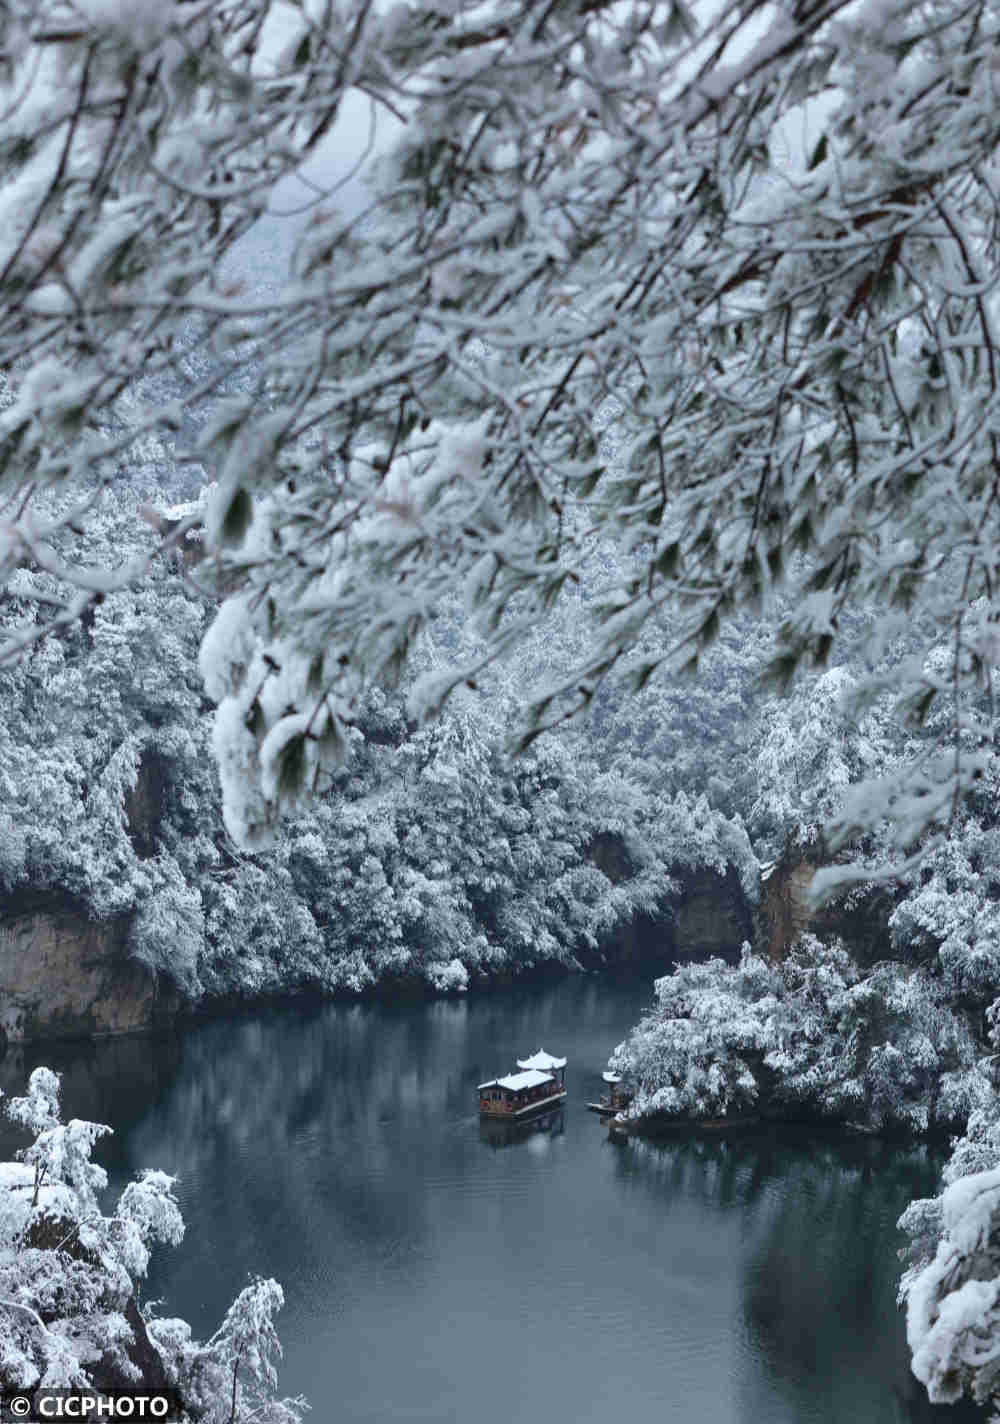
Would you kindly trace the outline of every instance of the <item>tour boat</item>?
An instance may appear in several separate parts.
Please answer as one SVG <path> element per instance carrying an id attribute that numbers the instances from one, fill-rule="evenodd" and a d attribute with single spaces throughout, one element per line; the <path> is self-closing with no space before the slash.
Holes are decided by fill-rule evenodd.
<path id="1" fill-rule="evenodd" d="M 480 1115 L 516 1120 L 550 1108 L 565 1100 L 565 1058 L 557 1058 L 540 1050 L 530 1058 L 516 1061 L 520 1072 L 479 1084 Z"/>

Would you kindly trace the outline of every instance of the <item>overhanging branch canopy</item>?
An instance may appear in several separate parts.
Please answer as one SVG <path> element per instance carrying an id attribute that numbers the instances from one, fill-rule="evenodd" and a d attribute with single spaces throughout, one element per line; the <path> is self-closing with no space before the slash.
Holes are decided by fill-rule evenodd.
<path id="1" fill-rule="evenodd" d="M 223 701 L 216 740 L 233 834 L 252 842 L 341 754 L 352 701 L 367 681 L 399 678 L 434 611 L 457 595 L 481 626 L 482 652 L 414 693 L 428 711 L 581 581 L 593 590 L 594 633 L 573 675 L 535 692 L 525 718 L 525 738 L 573 713 L 661 620 L 675 631 L 635 672 L 695 661 L 731 611 L 766 600 L 776 584 L 799 587 L 779 671 L 832 657 L 846 603 L 873 599 L 886 610 L 885 639 L 903 612 L 949 638 L 951 665 L 905 687 L 911 708 L 948 696 L 956 708 L 954 744 L 929 820 L 939 820 L 992 753 L 999 469 L 997 442 L 998 5 L 978 3 L 726 4 L 641 3 L 371 4 L 93 4 L 8 5 L 0 45 L 3 125 L 0 340 L 7 404 L 0 416 L 5 575 L 32 556 L 30 492 L 55 484 L 108 482 L 142 433 L 178 427 L 178 397 L 208 410 L 195 453 L 217 476 L 207 535 L 226 580 L 242 588 L 203 654 L 209 689 Z M 368 211 L 355 216 L 318 204 L 278 292 L 250 298 L 227 285 L 222 260 L 264 209 L 273 187 L 320 147 L 350 92 L 395 118 L 400 135 L 378 162 Z M 169 387 L 135 422 L 121 419 L 128 393 Z M 191 374 L 191 346 L 226 358 Z M 595 549 L 619 551 L 604 575 Z"/>

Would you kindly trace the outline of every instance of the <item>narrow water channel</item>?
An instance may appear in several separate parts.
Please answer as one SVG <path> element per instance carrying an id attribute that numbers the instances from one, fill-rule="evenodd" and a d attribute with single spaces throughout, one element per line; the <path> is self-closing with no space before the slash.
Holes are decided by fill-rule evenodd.
<path id="1" fill-rule="evenodd" d="M 311 1398 L 319 1424 L 431 1421 L 435 1424 L 664 1424 L 908 1424 L 937 1418 L 959 1424 L 954 1410 L 931 1411 L 908 1372 L 902 1320 L 895 1307 L 897 1218 L 909 1199 L 933 1192 L 942 1157 L 933 1151 L 783 1128 L 725 1137 L 679 1135 L 667 1142 L 613 1145 L 585 1102 L 597 1095 L 607 1056 L 652 997 L 648 980 L 615 984 L 592 976 L 469 998 L 413 1003 L 295 1005 L 190 1027 L 167 1037 L 37 1050 L 0 1066 L 0 1087 L 20 1092 L 23 1070 L 42 1060 L 63 1071 L 65 1112 L 111 1123 L 117 1134 L 100 1155 L 117 1186 L 144 1165 L 176 1172 L 188 1232 L 181 1248 L 157 1255 L 146 1292 L 208 1335 L 251 1271 L 279 1278 L 285 1290 L 283 1388 Z M 475 1086 L 540 1047 L 569 1057 L 567 1106 L 538 1130 L 511 1135 L 479 1121 Z"/>

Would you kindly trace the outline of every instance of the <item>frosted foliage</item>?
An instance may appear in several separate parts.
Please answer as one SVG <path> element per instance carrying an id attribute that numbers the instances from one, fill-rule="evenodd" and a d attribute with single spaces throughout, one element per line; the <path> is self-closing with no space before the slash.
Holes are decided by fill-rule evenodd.
<path id="1" fill-rule="evenodd" d="M 1000 1167 L 1000 1105 L 994 1092 L 990 1101 L 971 1113 L 963 1134 L 953 1142 L 951 1156 L 943 1174 L 945 1183 L 953 1182 L 964 1176 Z"/>
<path id="2" fill-rule="evenodd" d="M 614 1052 L 609 1064 L 636 1092 L 629 1115 L 635 1118 L 662 1115 L 717 1118 L 737 1114 L 755 1104 L 759 1088 L 750 1063 L 764 1051 L 766 1020 L 778 981 L 745 947 L 739 975 L 729 973 L 720 959 L 686 967 L 656 982 L 657 1007 Z M 744 997 L 742 975 L 755 979 L 763 992 L 763 1020 Z"/>
<path id="3" fill-rule="evenodd" d="M 199 656 L 199 666 L 207 694 L 218 702 L 242 684 L 254 651 L 252 638 L 246 626 L 247 612 L 244 599 L 230 598 L 223 603 L 202 640 Z"/>
<path id="4" fill-rule="evenodd" d="M 91 1161 L 91 1151 L 97 1139 L 112 1130 L 103 1125 L 72 1119 L 69 1123 L 56 1125 L 41 1132 L 33 1145 L 24 1151 L 23 1160 L 35 1168 L 41 1179 L 64 1183 L 74 1192 L 85 1211 L 92 1211 L 96 1206 L 97 1195 L 107 1184 L 107 1175 L 103 1168 Z"/>
<path id="5" fill-rule="evenodd" d="M 235 1399 L 237 1421 L 263 1420 L 270 1424 L 300 1424 L 306 1404 L 303 1399 L 275 1399 L 276 1367 L 282 1351 L 274 1326 L 274 1316 L 283 1306 L 283 1293 L 275 1280 L 257 1278 L 237 1296 L 218 1331 L 201 1347 L 192 1342 L 187 1323 L 176 1320 L 152 1320 L 149 1333 L 168 1362 L 169 1373 L 197 1419 L 205 1424 L 229 1424 Z"/>
<path id="6" fill-rule="evenodd" d="M 758 847 L 778 858 L 790 842 L 805 848 L 819 846 L 844 815 L 849 800 L 876 775 L 887 775 L 916 755 L 899 727 L 893 724 L 891 704 L 884 695 L 873 701 L 861 663 L 871 620 L 862 609 L 861 626 L 855 628 L 849 652 L 852 664 L 837 666 L 819 675 L 802 676 L 786 698 L 768 697 L 760 706 L 752 745 L 754 801 L 749 810 L 748 823 Z M 880 851 L 884 856 L 884 836 L 869 835 L 869 846 L 881 840 Z M 836 884 L 837 868 L 827 871 L 831 884 Z"/>
<path id="7" fill-rule="evenodd" d="M 273 1280 L 257 1279 L 240 1293 L 230 1307 L 213 1343 L 222 1363 L 241 1367 L 252 1386 L 269 1385 L 273 1388 L 276 1382 L 275 1359 L 281 1355 L 281 1347 L 274 1329 L 273 1315 L 283 1307 L 284 1299 L 280 1286 Z"/>
<path id="8" fill-rule="evenodd" d="M 55 1127 L 59 1120 L 59 1077 L 48 1068 L 36 1068 L 30 1076 L 27 1096 L 9 1099 L 6 1105 L 6 1111 L 11 1120 L 36 1135 Z"/>
<path id="9" fill-rule="evenodd" d="M 923 953 L 935 951 L 950 991 L 989 1004 L 1000 986 L 1000 914 L 996 892 L 1000 881 L 1000 834 L 992 824 L 993 777 L 976 795 L 977 804 L 959 819 L 950 836 L 924 856 L 919 878 L 897 906 L 889 921 L 895 945 Z"/>
<path id="10" fill-rule="evenodd" d="M 164 885 L 152 891 L 144 901 L 130 928 L 130 946 L 134 957 L 154 970 L 174 980 L 188 996 L 195 998 L 200 990 L 198 967 L 204 953 L 204 916 L 202 898 L 197 888 L 175 883 Z"/>
<path id="11" fill-rule="evenodd" d="M 175 1179 L 156 1169 L 145 1169 L 136 1180 L 128 1184 L 120 1196 L 114 1221 L 117 1251 L 124 1267 L 133 1278 L 145 1276 L 149 1261 L 149 1244 L 155 1242 L 176 1245 L 184 1238 L 184 1224 L 173 1191 Z"/>
<path id="12" fill-rule="evenodd" d="M 0 870 L 5 890 L 33 882 L 149 928 L 139 952 L 197 993 L 305 983 L 356 989 L 404 975 L 459 988 L 453 960 L 469 975 L 594 954 L 637 915 L 667 913 L 677 890 L 669 869 L 707 863 L 755 879 L 743 814 L 765 853 L 826 834 L 884 876 L 888 852 L 920 853 L 928 870 L 906 866 L 893 943 L 908 963 L 861 971 L 809 947 L 777 972 L 715 965 L 644 1032 L 634 1081 L 659 1111 L 740 1112 L 773 1091 L 780 1107 L 921 1130 L 972 1113 L 970 1145 L 990 1150 L 973 1028 L 996 983 L 989 801 L 995 790 L 998 578 L 998 6 L 946 0 L 762 8 L 533 0 L 420 0 L 410 5 L 11 0 L 0 12 L 0 583 L 0 649 L 17 718 L 0 720 Z M 210 740 L 184 653 L 204 632 L 203 607 L 186 591 L 154 605 L 141 591 L 184 532 L 162 527 L 143 544 L 108 538 L 120 481 L 172 462 L 218 481 L 202 512 L 205 587 L 231 597 L 207 640 L 203 672 L 218 710 Z M 357 101 L 378 129 L 362 214 L 318 194 L 289 261 L 252 293 L 230 278 L 234 249 Z M 705 742 L 668 772 L 631 773 L 641 756 L 593 754 L 575 732 L 558 752 L 542 734 L 515 770 L 501 748 L 567 724 L 583 709 L 621 729 L 617 674 L 650 692 L 701 670 Z M 777 626 L 744 654 L 800 695 L 728 748 L 716 713 L 746 700 L 730 679 L 747 613 L 780 610 Z M 154 750 L 172 769 L 168 814 L 142 838 L 128 818 Z M 381 770 L 363 729 L 373 691 L 408 699 Z M 51 1128 L 46 1149 L 87 1192 L 88 1131 Z M 669 694 L 634 713 L 658 747 L 687 741 Z M 206 753 L 217 762 L 225 823 L 204 825 L 195 808 Z M 511 677 L 501 715 L 477 715 L 477 695 L 503 681 Z M 845 668 L 862 607 L 864 653 Z M 452 706 L 436 732 L 409 727 Z M 769 135 L 809 132 L 790 152 Z"/>
<path id="13" fill-rule="evenodd" d="M 429 981 L 436 990 L 446 992 L 451 991 L 464 992 L 468 986 L 468 973 L 462 962 L 456 957 L 445 963 L 435 963 L 428 966 L 426 973 Z"/>
<path id="14" fill-rule="evenodd" d="M 946 1189 L 941 1202 L 940 1237 L 933 1259 L 907 1273 L 903 1289 L 907 1304 L 907 1336 L 912 1355 L 912 1368 L 933 1402 L 952 1403 L 968 1393 L 980 1403 L 1000 1399 L 1000 1307 L 1000 1169 L 961 1177 Z"/>
<path id="15" fill-rule="evenodd" d="M 930 1399 L 948 1403 L 967 1395 L 1000 1408 L 1000 1310 L 1000 1099 L 996 1091 L 996 1062 L 991 1059 L 983 1064 L 988 1071 L 987 1088 L 971 1111 L 964 1133 L 952 1141 L 952 1152 L 943 1174 L 945 1189 L 939 1198 L 912 1203 L 898 1223 L 911 1241 L 899 1255 L 907 1264 L 900 1287 L 900 1300 L 907 1305 L 907 1329 L 914 1373 L 927 1388 Z M 995 1025 L 996 1004 L 986 1017 Z"/>
<path id="16" fill-rule="evenodd" d="M 460 992 L 467 982 L 553 960 L 574 968 L 584 958 L 596 963 L 617 934 L 639 916 L 666 917 L 685 871 L 712 868 L 722 875 L 735 869 L 751 897 L 757 894 L 758 867 L 742 824 L 713 810 L 703 797 L 664 794 L 602 764 L 596 741 L 579 735 L 542 738 L 516 760 L 503 751 L 514 697 L 502 682 L 457 695 L 441 719 L 419 730 L 406 720 L 401 696 L 373 691 L 357 713 L 348 764 L 330 774 L 331 793 L 280 832 L 267 871 L 246 864 L 214 879 L 206 890 L 206 937 L 213 950 L 199 972 L 210 992 L 239 980 L 241 991 L 294 982 L 292 974 L 331 989 L 358 991 L 401 978 L 421 980 L 439 992 Z M 301 932 L 292 944 L 283 923 L 298 901 Z M 438 636 L 453 635 L 441 616 Z M 534 656 L 529 642 L 520 656 Z"/>
<path id="17" fill-rule="evenodd" d="M 213 571 L 234 600 L 206 644 L 207 687 L 224 708 L 214 738 L 231 834 L 245 848 L 271 838 L 282 811 L 298 812 L 344 755 L 366 688 L 395 686 L 417 671 L 410 711 L 429 715 L 587 587 L 588 618 L 568 661 L 524 679 L 514 733 L 519 742 L 599 700 L 616 669 L 643 680 L 701 664 L 746 611 L 788 597 L 771 668 L 781 683 L 809 662 L 835 674 L 853 606 L 871 606 L 874 656 L 853 689 L 934 735 L 884 777 L 876 761 L 864 774 L 867 731 L 822 758 L 836 697 L 820 685 L 798 757 L 803 779 L 825 778 L 828 793 L 761 807 L 776 836 L 778 816 L 893 836 L 904 849 L 951 820 L 994 758 L 991 681 L 997 650 L 996 343 L 997 7 L 892 1 L 861 12 L 847 0 L 801 10 L 509 0 L 291 6 L 277 0 L 198 6 L 138 0 L 13 0 L 2 12 L 0 274 L 9 299 L 0 331 L 0 580 L 40 568 L 59 586 L 29 591 L 34 613 L 0 647 L 7 661 L 154 567 L 152 548 L 125 558 L 66 559 L 64 538 L 84 546 L 120 473 L 178 459 L 218 480 L 203 516 Z M 314 158 L 348 102 L 372 113 L 377 141 L 358 161 L 368 206 L 350 212 L 339 193 L 320 196 L 264 287 L 248 294 L 232 276 L 234 251 L 288 178 Z M 422 666 L 422 639 L 451 600 L 477 621 L 479 646 L 440 645 L 436 666 Z M 879 660 L 904 625 L 918 647 L 887 671 Z M 759 748 L 764 780 L 782 749 L 778 726 Z M 2 873 L 16 874 L 19 850 L 0 841 Z M 846 811 L 830 805 L 846 776 L 854 788 Z M 54 515 L 42 500 L 54 486 L 69 496 Z M 622 557 L 594 567 L 601 544 Z M 809 143 L 767 140 L 807 130 Z"/>
<path id="18" fill-rule="evenodd" d="M 933 978 L 921 970 L 885 963 L 863 974 L 842 947 L 804 935 L 786 959 L 774 965 L 745 949 L 737 966 L 718 960 L 682 966 L 656 983 L 656 1005 L 611 1056 L 610 1065 L 634 1095 L 626 1116 L 639 1122 L 661 1116 L 694 1119 L 755 1115 L 802 1116 L 920 1133 L 962 1122 L 992 1097 L 989 1081 L 977 1060 L 977 1043 L 962 1014 L 943 1002 Z"/>
<path id="19" fill-rule="evenodd" d="M 137 1282 L 145 1275 L 153 1244 L 176 1245 L 185 1231 L 170 1175 L 147 1168 L 124 1188 L 110 1216 L 103 1215 L 96 1199 L 106 1186 L 106 1173 L 89 1159 L 92 1146 L 111 1129 L 96 1123 L 59 1121 L 59 1076 L 42 1067 L 31 1074 L 28 1094 L 5 1103 L 8 1118 L 37 1135 L 18 1163 L 0 1163 L 0 1391 L 11 1392 L 41 1387 L 82 1389 L 101 1386 L 110 1368 L 116 1381 L 125 1378 L 141 1389 L 145 1382 L 136 1360 L 137 1339 L 125 1313 L 136 1305 Z M 150 1327 L 149 1340 L 168 1378 L 180 1389 L 189 1424 L 250 1424 L 251 1419 L 298 1424 L 304 1400 L 277 1400 L 275 1363 L 281 1352 L 272 1317 L 283 1301 L 279 1286 L 263 1281 L 240 1293 L 216 1336 L 203 1344 L 192 1340 L 190 1328 L 182 1322 L 168 1322 L 161 1335 Z M 244 1385 L 235 1414 L 231 1411 L 231 1368 L 237 1363 Z"/>
<path id="20" fill-rule="evenodd" d="M 735 874 L 750 901 L 759 895 L 759 867 L 739 813 L 747 798 L 735 788 L 723 814 L 713 790 L 735 759 L 728 712 L 745 703 L 768 645 L 768 629 L 748 628 L 738 647 L 719 643 L 717 690 L 650 682 L 633 718 L 625 692 L 595 709 L 593 725 L 545 735 L 516 759 L 506 751 L 528 680 L 569 665 L 588 627 L 588 601 L 581 591 L 520 638 L 507 663 L 483 670 L 478 687 L 461 689 L 436 722 L 418 728 L 406 714 L 407 683 L 396 692 L 373 688 L 351 713 L 345 762 L 324 763 L 311 731 L 284 714 L 295 692 L 291 665 L 269 678 L 258 713 L 271 720 L 270 764 L 276 787 L 295 765 L 297 732 L 322 781 L 317 801 L 281 827 L 253 769 L 263 748 L 247 725 L 244 693 L 228 695 L 216 713 L 205 704 L 196 663 L 200 640 L 221 610 L 204 592 L 204 564 L 192 575 L 169 553 L 144 583 L 109 594 L 83 626 L 66 627 L 0 676 L 0 795 L 24 846 L 17 859 L 0 866 L 19 886 L 71 895 L 88 917 L 118 920 L 131 954 L 186 997 L 248 996 L 305 988 L 357 992 L 404 979 L 444 993 L 545 962 L 598 964 L 629 926 L 643 922 L 667 924 L 690 873 Z M 131 562 L 154 544 L 149 508 L 180 519 L 199 516 L 203 498 L 175 505 L 171 493 L 149 489 L 108 497 L 91 530 L 100 557 Z M 447 648 L 473 656 L 482 635 L 458 601 L 443 603 L 414 672 L 434 674 Z M 35 626 L 31 598 L 56 595 L 64 586 L 54 575 L 21 569 L 17 597 L 0 603 L 0 631 Z M 270 854 L 250 857 L 237 846 L 219 809 L 219 779 L 235 788 L 225 807 L 235 836 L 252 826 L 274 839 Z M 255 658 L 221 617 L 216 647 L 229 689 L 228 659 Z M 212 738 L 230 715 L 234 724 L 221 765 L 212 760 Z M 82 555 L 75 535 L 65 530 L 57 550 L 67 564 Z M 715 714 L 712 744 L 691 738 Z M 62 500 L 50 495 L 38 505 L 55 518 Z"/>

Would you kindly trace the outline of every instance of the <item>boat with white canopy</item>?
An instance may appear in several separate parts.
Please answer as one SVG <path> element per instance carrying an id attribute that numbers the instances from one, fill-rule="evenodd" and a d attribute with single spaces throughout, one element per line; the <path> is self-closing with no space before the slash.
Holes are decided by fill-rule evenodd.
<path id="1" fill-rule="evenodd" d="M 567 1061 L 540 1050 L 526 1060 L 517 1060 L 517 1066 L 521 1071 L 479 1085 L 480 1115 L 514 1120 L 551 1108 L 565 1100 L 565 1070 Z"/>

